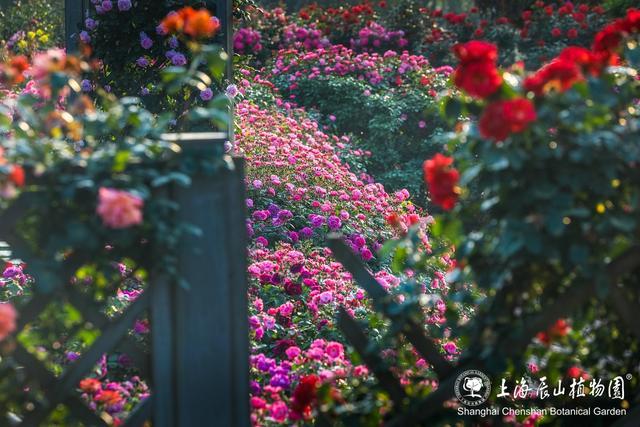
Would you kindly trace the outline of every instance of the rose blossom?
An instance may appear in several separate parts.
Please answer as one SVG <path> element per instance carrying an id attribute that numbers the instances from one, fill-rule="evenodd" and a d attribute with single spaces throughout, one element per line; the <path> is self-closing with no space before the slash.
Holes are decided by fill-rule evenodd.
<path id="1" fill-rule="evenodd" d="M 97 213 L 101 218 L 107 227 L 118 229 L 125 228 L 142 223 L 143 218 L 142 216 L 143 200 L 139 197 L 132 194 L 126 191 L 102 187 L 99 191 L 99 201 L 97 209 Z"/>

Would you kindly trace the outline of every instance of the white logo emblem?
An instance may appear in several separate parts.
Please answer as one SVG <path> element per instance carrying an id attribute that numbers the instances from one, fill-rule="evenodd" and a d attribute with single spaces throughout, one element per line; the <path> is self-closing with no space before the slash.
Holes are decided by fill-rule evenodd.
<path id="1" fill-rule="evenodd" d="M 489 397 L 491 390 L 491 382 L 488 376 L 482 372 L 477 370 L 468 370 L 461 373 L 456 380 L 454 386 L 455 395 L 461 403 L 467 406 L 478 406 L 484 403 Z"/>

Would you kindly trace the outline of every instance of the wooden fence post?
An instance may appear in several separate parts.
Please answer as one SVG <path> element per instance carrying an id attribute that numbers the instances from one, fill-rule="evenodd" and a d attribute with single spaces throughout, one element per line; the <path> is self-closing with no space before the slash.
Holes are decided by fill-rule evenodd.
<path id="1" fill-rule="evenodd" d="M 180 207 L 180 221 L 192 224 L 201 229 L 201 236 L 185 236 L 180 248 L 179 273 L 189 286 L 160 284 L 153 302 L 164 305 L 153 320 L 154 346 L 153 350 L 154 370 L 158 377 L 153 391 L 155 402 L 154 425 L 183 427 L 200 426 L 224 426 L 249 427 L 249 357 L 246 264 L 246 239 L 243 161 L 234 158 L 228 167 L 222 167 L 213 174 L 199 173 L 193 176 L 191 187 L 177 189 L 174 196 Z M 187 155 L 213 158 L 220 157 L 227 135 L 223 133 L 194 134 L 173 134 Z M 169 354 L 157 354 L 164 351 L 169 342 L 173 345 Z M 171 334 L 168 339 L 162 338 L 165 333 Z"/>
<path id="2" fill-rule="evenodd" d="M 67 51 L 73 53 L 78 51 L 78 35 L 82 26 L 86 11 L 86 4 L 85 0 L 65 0 L 64 22 L 65 34 L 65 44 Z"/>

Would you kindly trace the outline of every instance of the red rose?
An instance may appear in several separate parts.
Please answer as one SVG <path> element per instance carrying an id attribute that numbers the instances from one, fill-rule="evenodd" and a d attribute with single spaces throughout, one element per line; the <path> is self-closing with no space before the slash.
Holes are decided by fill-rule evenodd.
<path id="1" fill-rule="evenodd" d="M 571 39 L 574 39 L 578 37 L 578 33 L 577 29 L 571 29 L 567 31 L 567 37 Z"/>
<path id="2" fill-rule="evenodd" d="M 568 323 L 565 319 L 559 319 L 545 332 L 539 332 L 536 336 L 540 341 L 546 345 L 549 345 L 552 341 L 556 339 L 561 338 L 567 335 L 571 329 Z"/>
<path id="3" fill-rule="evenodd" d="M 13 165 L 11 169 L 11 171 L 9 175 L 9 180 L 15 184 L 16 186 L 20 187 L 24 186 L 25 182 L 25 174 L 24 170 L 21 166 L 17 165 Z"/>
<path id="4" fill-rule="evenodd" d="M 453 47 L 453 51 L 463 65 L 473 62 L 483 61 L 484 62 L 495 62 L 498 58 L 498 51 L 496 45 L 484 41 L 474 40 L 463 44 L 458 44 Z"/>
<path id="5" fill-rule="evenodd" d="M 512 134 L 522 132 L 527 129 L 530 123 L 536 120 L 537 117 L 534 105 L 528 100 L 524 98 L 516 98 L 518 99 L 496 101 L 488 106 L 484 111 L 479 121 L 479 128 L 481 135 L 485 138 L 489 138 L 498 141 L 502 141 Z"/>
<path id="6" fill-rule="evenodd" d="M 320 383 L 319 376 L 313 375 L 308 375 L 301 378 L 299 383 L 293 393 L 290 405 L 291 410 L 297 417 L 304 418 L 310 417 L 311 413 L 311 406 L 315 400 L 317 395 L 317 389 Z"/>
<path id="7" fill-rule="evenodd" d="M 424 177 L 433 203 L 441 207 L 446 210 L 452 209 L 455 205 L 459 196 L 458 180 L 459 182 L 459 173 L 456 169 L 451 167 L 454 159 L 438 153 L 430 159 L 425 161 L 423 165 Z"/>
<path id="8" fill-rule="evenodd" d="M 494 62 L 481 61 L 460 65 L 456 70 L 454 76 L 454 84 L 472 96 L 483 99 L 495 93 L 500 87 L 503 80 Z"/>
<path id="9" fill-rule="evenodd" d="M 572 366 L 567 370 L 567 375 L 568 377 L 577 379 L 581 377 L 584 379 L 588 379 L 589 377 L 588 373 L 579 367 L 577 366 Z"/>
<path id="10" fill-rule="evenodd" d="M 600 74 L 604 66 L 608 64 L 614 64 L 615 61 L 611 62 L 612 57 L 607 54 L 601 54 L 595 53 L 585 48 L 573 46 L 569 46 L 563 50 L 558 57 L 558 59 L 574 63 L 581 67 L 584 71 L 596 76 Z"/>
<path id="11" fill-rule="evenodd" d="M 625 24 L 624 27 L 626 31 L 631 33 L 640 31 L 640 9 L 631 8 L 627 12 L 627 14 L 624 20 Z"/>
<path id="12" fill-rule="evenodd" d="M 606 26 L 599 32 L 598 32 L 594 38 L 593 46 L 593 50 L 597 52 L 615 52 L 619 47 L 623 37 L 623 26 L 622 21 L 618 20 Z"/>
<path id="13" fill-rule="evenodd" d="M 562 34 L 562 30 L 558 28 L 553 28 L 551 31 L 551 35 L 554 37 L 560 37 Z"/>
<path id="14" fill-rule="evenodd" d="M 555 90 L 559 92 L 563 92 L 571 88 L 577 82 L 585 79 L 577 63 L 573 61 L 560 58 L 558 58 L 546 65 L 533 75 L 526 78 L 523 84 L 525 90 L 532 92 L 538 96 L 550 91 Z"/>
<path id="15" fill-rule="evenodd" d="M 81 380 L 79 384 L 79 388 L 85 393 L 94 394 L 102 389 L 102 386 L 100 381 L 96 379 L 92 378 L 86 378 L 82 380 Z"/>

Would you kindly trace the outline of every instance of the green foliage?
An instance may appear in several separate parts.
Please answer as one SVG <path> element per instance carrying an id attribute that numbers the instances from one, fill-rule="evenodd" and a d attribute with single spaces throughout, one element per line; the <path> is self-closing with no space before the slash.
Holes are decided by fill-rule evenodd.
<path id="1" fill-rule="evenodd" d="M 626 11 L 630 8 L 639 6 L 638 5 L 637 1 L 633 0 L 605 0 L 603 5 L 607 10 L 610 16 L 616 17 L 620 17 L 625 15 Z"/>
<path id="2" fill-rule="evenodd" d="M 421 161 L 439 149 L 438 142 L 432 137 L 442 131 L 444 124 L 440 117 L 438 95 L 446 86 L 446 74 L 436 72 L 427 66 L 422 69 L 413 69 L 403 74 L 399 70 L 417 57 L 389 58 L 374 65 L 369 73 L 382 75 L 382 82 L 367 81 L 357 72 L 343 76 L 336 72 L 314 78 L 299 78 L 293 87 L 290 82 L 291 75 L 302 69 L 304 73 L 316 65 L 319 58 L 300 63 L 298 67 L 292 67 L 281 73 L 274 74 L 271 79 L 284 96 L 309 109 L 319 116 L 320 122 L 337 133 L 351 135 L 353 147 L 367 152 L 365 163 L 366 170 L 389 190 L 408 189 L 416 200 L 423 200 L 424 192 L 421 182 Z M 368 59 L 366 55 L 350 59 L 359 64 Z"/>

